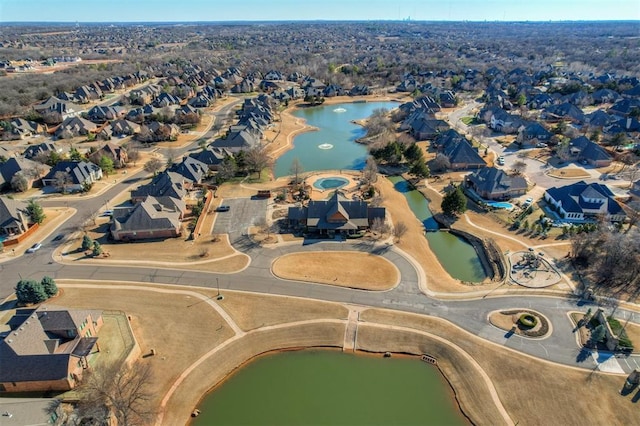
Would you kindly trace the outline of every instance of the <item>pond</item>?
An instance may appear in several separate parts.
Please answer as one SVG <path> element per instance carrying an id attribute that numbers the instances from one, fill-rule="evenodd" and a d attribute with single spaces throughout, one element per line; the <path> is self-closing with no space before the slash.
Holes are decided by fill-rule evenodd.
<path id="1" fill-rule="evenodd" d="M 376 424 L 413 425 L 417 424 L 462 425 L 468 424 L 458 409 L 449 386 L 436 368 L 415 358 L 383 358 L 379 356 L 360 356 L 327 350 L 321 351 L 301 351 L 273 354 L 258 358 L 241 369 L 205 398 L 198 407 L 202 414 L 193 420 L 192 425 L 246 425 L 250 424 L 273 425 L 367 425 Z"/>
<path id="2" fill-rule="evenodd" d="M 318 128 L 320 130 L 303 133 L 296 136 L 293 143 L 294 147 L 282 155 L 276 162 L 274 166 L 274 176 L 279 177 L 289 175 L 293 160 L 297 158 L 305 172 L 324 170 L 363 170 L 367 155 L 367 147 L 354 141 L 365 135 L 365 130 L 359 125 L 352 123 L 352 121 L 366 118 L 372 115 L 374 110 L 384 108 L 390 110 L 398 106 L 398 102 L 362 102 L 360 103 L 346 103 L 297 109 L 292 115 L 304 119 L 308 125 Z"/>
<path id="3" fill-rule="evenodd" d="M 439 225 L 435 220 L 429 208 L 429 202 L 419 191 L 411 188 L 408 182 L 399 176 L 392 176 L 388 178 L 394 185 L 395 189 L 403 194 L 416 217 L 422 222 L 427 231 L 426 236 L 430 247 L 446 271 L 454 278 L 467 282 L 482 282 L 487 276 L 475 248 L 468 242 L 462 238 L 445 231 L 439 231 Z"/>

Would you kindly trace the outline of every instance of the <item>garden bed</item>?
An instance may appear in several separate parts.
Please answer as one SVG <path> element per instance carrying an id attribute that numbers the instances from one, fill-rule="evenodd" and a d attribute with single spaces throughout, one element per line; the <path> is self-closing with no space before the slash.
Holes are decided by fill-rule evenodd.
<path id="1" fill-rule="evenodd" d="M 489 317 L 491 324 L 510 333 L 516 334 L 522 336 L 532 338 L 539 338 L 546 337 L 550 332 L 550 323 L 547 318 L 538 312 L 524 309 L 514 309 L 512 310 L 492 312 Z"/>

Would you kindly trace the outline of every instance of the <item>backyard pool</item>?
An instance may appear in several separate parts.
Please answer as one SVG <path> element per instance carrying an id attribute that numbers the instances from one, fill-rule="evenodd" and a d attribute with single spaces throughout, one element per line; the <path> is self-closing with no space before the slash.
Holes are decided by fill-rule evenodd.
<path id="1" fill-rule="evenodd" d="M 510 203 L 506 202 L 495 202 L 491 201 L 493 202 L 487 202 L 487 205 L 494 208 L 501 209 L 505 209 L 510 210 L 514 208 L 514 205 Z"/>
<path id="2" fill-rule="evenodd" d="M 345 186 L 349 183 L 349 180 L 339 177 L 329 177 L 327 178 L 323 178 L 319 179 L 313 183 L 313 186 L 318 189 L 323 190 L 336 189 L 341 188 Z"/>

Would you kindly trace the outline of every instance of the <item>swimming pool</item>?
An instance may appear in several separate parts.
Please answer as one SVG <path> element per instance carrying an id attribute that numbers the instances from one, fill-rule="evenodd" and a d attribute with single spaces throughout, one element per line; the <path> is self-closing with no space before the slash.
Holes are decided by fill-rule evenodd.
<path id="1" fill-rule="evenodd" d="M 493 202 L 487 202 L 487 205 L 494 208 L 503 209 L 507 209 L 509 210 L 514 208 L 514 205 L 510 203 L 506 202 L 495 202 L 491 201 Z"/>
<path id="2" fill-rule="evenodd" d="M 321 178 L 314 182 L 313 186 L 318 189 L 324 190 L 335 189 L 341 188 L 345 186 L 349 183 L 349 180 L 344 178 L 338 177 L 329 177 L 327 178 Z"/>

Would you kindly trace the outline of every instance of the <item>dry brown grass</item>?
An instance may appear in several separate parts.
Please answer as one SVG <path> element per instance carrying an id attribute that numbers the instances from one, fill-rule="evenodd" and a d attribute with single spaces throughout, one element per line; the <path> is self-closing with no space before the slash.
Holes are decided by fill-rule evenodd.
<path id="1" fill-rule="evenodd" d="M 272 270 L 275 275 L 281 278 L 292 280 L 320 283 L 366 290 L 387 290 L 395 286 L 399 281 L 399 272 L 393 264 L 381 256 L 366 253 L 348 252 L 315 252 L 311 253 L 293 253 L 278 258 L 272 265 Z"/>
<path id="2" fill-rule="evenodd" d="M 212 219 L 206 219 L 202 230 L 206 234 L 195 240 L 188 240 L 183 237 L 171 238 L 158 241 L 144 241 L 129 243 L 118 243 L 107 240 L 107 235 L 109 224 L 108 220 L 104 218 L 98 218 L 96 227 L 91 227 L 87 233 L 92 239 L 99 241 L 104 251 L 109 254 L 108 258 L 95 259 L 81 251 L 82 236 L 79 236 L 68 245 L 63 248 L 65 261 L 70 261 L 135 264 L 143 265 L 160 264 L 177 268 L 229 273 L 238 271 L 245 267 L 249 261 L 248 257 L 235 251 L 230 245 L 226 236 L 220 236 L 218 241 L 214 241 L 214 237 L 207 228 L 212 226 Z"/>
<path id="3" fill-rule="evenodd" d="M 283 296 L 265 296 L 261 294 L 245 293 L 241 294 L 235 293 L 230 293 L 230 298 L 225 291 L 223 300 L 218 302 L 229 314 L 242 330 L 247 331 L 262 327 L 290 322 L 325 318 L 346 319 L 349 311 L 343 305 L 335 303 L 315 301 Z"/>
<path id="4" fill-rule="evenodd" d="M 575 167 L 567 167 L 555 169 L 549 172 L 548 175 L 553 177 L 562 178 L 572 179 L 579 178 L 589 178 L 590 174 L 585 171 L 584 169 Z"/>
<path id="5" fill-rule="evenodd" d="M 64 287 L 62 281 L 63 294 L 54 300 L 55 304 L 71 308 L 79 308 L 109 310 L 120 310 L 132 316 L 131 324 L 143 354 L 148 353 L 153 347 L 158 356 L 143 358 L 153 364 L 154 378 L 152 385 L 154 389 L 154 396 L 150 404 L 157 407 L 160 401 L 171 385 L 184 370 L 210 349 L 233 336 L 232 330 L 217 312 L 200 300 L 186 295 L 172 295 L 154 292 L 153 289 L 141 290 L 132 289 L 76 288 Z M 101 350 L 110 350 L 102 346 Z"/>
<path id="6" fill-rule="evenodd" d="M 429 332 L 444 337 L 462 348 L 476 360 L 490 377 L 499 394 L 500 399 L 513 420 L 523 425 L 583 425 L 586 418 L 590 424 L 635 424 L 637 420 L 637 406 L 630 401 L 634 394 L 622 398 L 619 393 L 625 377 L 567 367 L 533 358 L 504 348 L 476 337 L 452 325 L 444 320 L 411 314 L 371 309 L 360 314 L 362 320 L 403 326 Z"/>

